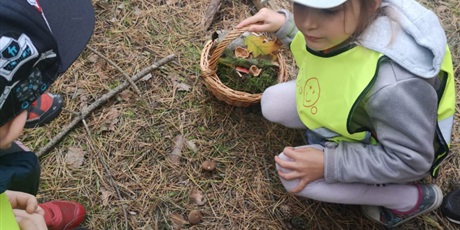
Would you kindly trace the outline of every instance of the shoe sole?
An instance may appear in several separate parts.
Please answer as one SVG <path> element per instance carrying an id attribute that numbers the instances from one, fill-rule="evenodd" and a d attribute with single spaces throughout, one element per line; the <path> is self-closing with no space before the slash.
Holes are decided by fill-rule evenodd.
<path id="1" fill-rule="evenodd" d="M 460 220 L 455 220 L 448 217 L 445 218 L 447 219 L 451 222 L 456 224 L 460 224 Z"/>
<path id="2" fill-rule="evenodd" d="M 45 116 L 46 112 L 42 116 L 35 120 L 28 120 L 25 124 L 24 128 L 30 128 L 41 127 L 49 123 L 55 119 L 62 112 L 63 106 L 62 98 L 59 98 L 55 104 L 54 105 L 54 101 L 52 106 L 55 106 L 56 108 L 55 110 L 51 111 L 46 115 Z"/>
<path id="3" fill-rule="evenodd" d="M 42 119 L 31 121 L 27 121 L 24 127 L 26 128 L 30 128 L 41 127 L 49 123 L 55 119 L 61 113 L 62 109 L 62 107 L 59 107 L 47 116 L 44 116 L 40 118 Z"/>
<path id="4" fill-rule="evenodd" d="M 407 222 L 412 219 L 419 216 L 432 211 L 440 207 L 442 203 L 443 199 L 443 194 L 441 189 L 436 185 L 433 186 L 436 194 L 436 198 L 437 198 L 431 207 L 421 212 L 416 215 L 407 218 L 398 223 L 391 227 L 396 227 Z"/>
<path id="5" fill-rule="evenodd" d="M 409 221 L 414 218 L 424 214 L 432 211 L 440 207 L 442 203 L 443 199 L 443 194 L 441 189 L 436 185 L 433 186 L 436 194 L 436 198 L 437 198 L 431 207 L 421 212 L 416 215 L 406 218 L 405 219 L 390 227 L 386 226 L 384 227 L 391 228 L 396 227 L 401 225 Z M 365 216 L 371 220 L 372 220 L 375 222 L 382 224 L 381 222 L 375 219 L 370 215 L 365 210 L 367 206 L 361 206 L 361 209 Z"/>

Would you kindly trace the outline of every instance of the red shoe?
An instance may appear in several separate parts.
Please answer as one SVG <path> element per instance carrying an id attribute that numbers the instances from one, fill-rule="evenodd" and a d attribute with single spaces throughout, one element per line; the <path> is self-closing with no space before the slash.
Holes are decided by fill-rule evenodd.
<path id="1" fill-rule="evenodd" d="M 34 102 L 31 105 L 27 110 L 28 112 L 28 117 L 24 128 L 32 128 L 42 126 L 50 122 L 58 116 L 62 110 L 63 105 L 63 101 L 61 96 L 54 94 L 48 93 L 44 93 Z"/>
<path id="2" fill-rule="evenodd" d="M 49 230 L 65 230 L 72 229 L 77 227 L 84 221 L 86 213 L 84 207 L 80 204 L 75 202 L 59 200 L 55 200 L 57 201 L 52 201 L 44 203 L 39 205 L 45 212 L 44 218 L 46 223 Z"/>

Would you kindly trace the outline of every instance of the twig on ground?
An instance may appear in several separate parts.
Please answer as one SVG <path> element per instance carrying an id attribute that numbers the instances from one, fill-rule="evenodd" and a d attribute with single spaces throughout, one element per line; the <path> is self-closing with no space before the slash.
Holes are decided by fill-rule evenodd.
<path id="1" fill-rule="evenodd" d="M 205 31 L 209 28 L 213 21 L 216 13 L 217 13 L 220 7 L 221 1 L 222 0 L 211 0 L 211 1 L 206 11 L 204 16 L 203 31 Z"/>
<path id="2" fill-rule="evenodd" d="M 131 85 L 138 95 L 142 98 L 142 94 L 140 90 L 134 82 L 128 75 L 125 71 L 124 71 L 114 62 L 108 58 L 104 56 L 104 55 L 88 45 L 87 48 L 102 58 L 110 64 L 120 72 Z"/>
<path id="3" fill-rule="evenodd" d="M 78 112 L 76 112 L 72 110 L 66 109 L 68 108 L 63 108 L 63 110 L 72 114 L 76 116 L 79 116 L 81 114 Z"/>
<path id="4" fill-rule="evenodd" d="M 97 154 L 98 152 L 94 147 L 92 140 L 92 135 L 90 130 L 85 120 L 83 118 L 82 122 L 88 134 L 87 138 L 90 149 L 93 154 L 91 155 L 97 155 L 97 157 L 100 162 L 103 166 L 108 176 L 109 181 L 112 186 L 116 190 L 118 197 L 121 202 L 122 198 L 122 197 L 118 187 L 114 181 L 115 181 L 103 158 L 101 154 Z M 128 215 L 127 214 L 126 208 L 124 204 L 121 204 L 124 216 L 125 222 L 125 230 L 129 229 Z"/>
<path id="5" fill-rule="evenodd" d="M 90 105 L 80 112 L 80 115 L 74 118 L 65 128 L 46 144 L 43 148 L 39 150 L 36 154 L 39 157 L 44 154 L 45 154 L 53 147 L 62 140 L 64 136 L 68 134 L 73 128 L 89 114 L 97 108 L 119 93 L 131 85 L 126 81 L 104 95 L 103 95 L 98 99 Z M 176 56 L 175 54 L 171 54 L 150 66 L 142 70 L 132 77 L 131 80 L 135 82 L 143 77 L 152 71 L 160 67 L 174 59 Z"/>

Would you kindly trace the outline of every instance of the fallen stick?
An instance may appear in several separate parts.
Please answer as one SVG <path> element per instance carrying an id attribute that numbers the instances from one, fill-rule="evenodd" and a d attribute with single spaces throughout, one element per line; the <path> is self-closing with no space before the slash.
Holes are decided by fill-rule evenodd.
<path id="1" fill-rule="evenodd" d="M 221 1 L 222 0 L 211 0 L 211 1 L 207 9 L 203 18 L 204 19 L 203 26 L 203 30 L 205 31 L 209 28 L 213 21 L 216 13 L 217 13 L 220 7 Z"/>
<path id="2" fill-rule="evenodd" d="M 86 46 L 86 48 L 90 50 L 102 58 L 117 69 L 125 78 L 131 85 L 138 95 L 141 96 L 141 92 L 139 88 L 137 86 L 131 79 L 125 71 L 124 71 L 114 62 L 95 49 L 90 46 Z"/>
<path id="3" fill-rule="evenodd" d="M 102 154 L 95 154 L 97 151 L 94 146 L 93 142 L 91 138 L 92 135 L 90 130 L 84 119 L 83 118 L 82 122 L 88 134 L 87 139 L 89 143 L 90 151 L 94 154 L 91 154 L 97 156 L 100 162 L 103 166 L 108 176 L 109 183 L 112 185 L 117 193 L 118 197 L 120 201 L 123 200 L 118 186 L 117 185 L 110 170 L 105 162 L 105 161 Z M 129 229 L 129 225 L 128 220 L 126 208 L 124 204 L 121 205 L 122 208 L 125 220 L 125 229 L 127 230 Z"/>
<path id="4" fill-rule="evenodd" d="M 39 157 L 45 154 L 65 137 L 73 128 L 89 114 L 103 104 L 128 87 L 131 84 L 127 81 L 124 82 L 112 90 L 102 96 L 90 105 L 80 112 L 79 116 L 75 117 L 66 127 L 35 154 Z M 130 79 L 135 82 L 143 77 L 152 71 L 160 67 L 174 59 L 176 56 L 175 54 L 171 54 L 150 66 L 142 70 L 136 74 Z"/>

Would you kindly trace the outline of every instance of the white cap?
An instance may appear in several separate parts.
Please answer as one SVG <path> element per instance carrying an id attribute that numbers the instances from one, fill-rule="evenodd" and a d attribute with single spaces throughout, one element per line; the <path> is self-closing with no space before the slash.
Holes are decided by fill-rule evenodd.
<path id="1" fill-rule="evenodd" d="M 348 0 L 294 0 L 292 1 L 309 7 L 315 8 L 326 9 L 335 7 L 340 5 L 347 1 Z"/>

